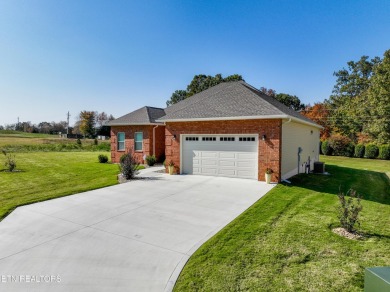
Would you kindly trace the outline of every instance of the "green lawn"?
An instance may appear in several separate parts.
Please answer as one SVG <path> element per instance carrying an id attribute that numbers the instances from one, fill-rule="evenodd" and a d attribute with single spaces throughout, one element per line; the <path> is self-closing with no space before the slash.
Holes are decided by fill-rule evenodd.
<path id="1" fill-rule="evenodd" d="M 280 184 L 205 244 L 192 256 L 182 272 L 175 287 L 175 291 L 355 291 L 362 291 L 364 283 L 364 267 L 390 265 L 390 182 L 384 172 L 390 172 L 390 161 L 384 161 L 335 157 L 320 157 L 326 164 L 326 170 L 332 175 L 300 175 L 291 179 L 291 185 Z M 360 241 L 345 239 L 331 232 L 331 228 L 338 225 L 336 214 L 337 198 L 336 194 L 340 186 L 345 190 L 351 187 L 356 189 L 364 196 L 361 231 L 365 233 L 365 239 Z"/>
<path id="2" fill-rule="evenodd" d="M 98 163 L 98 154 L 110 155 L 106 152 L 35 152 L 33 153 L 16 153 L 17 169 L 22 171 L 13 173 L 1 171 L 4 163 L 4 156 L 0 155 L 0 220 L 18 206 L 63 196 L 116 184 L 117 180 L 118 166 L 113 164 L 102 164 Z"/>

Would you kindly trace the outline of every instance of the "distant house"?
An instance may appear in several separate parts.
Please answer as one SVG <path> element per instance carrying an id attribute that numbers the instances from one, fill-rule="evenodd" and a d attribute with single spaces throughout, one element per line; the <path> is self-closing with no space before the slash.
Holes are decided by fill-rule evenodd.
<path id="1" fill-rule="evenodd" d="M 263 180 L 265 170 L 270 167 L 274 172 L 272 180 L 276 182 L 304 171 L 307 164 L 313 165 L 319 158 L 319 132 L 321 127 L 309 119 L 290 109 L 273 98 L 242 81 L 219 84 L 169 107 L 164 109 L 146 106 L 110 122 L 111 130 L 111 157 L 113 162 L 118 162 L 123 153 L 132 152 L 141 163 L 146 155 L 154 155 L 158 158 L 165 157 L 167 162 L 173 161 L 178 174 L 191 174 L 234 177 Z"/>

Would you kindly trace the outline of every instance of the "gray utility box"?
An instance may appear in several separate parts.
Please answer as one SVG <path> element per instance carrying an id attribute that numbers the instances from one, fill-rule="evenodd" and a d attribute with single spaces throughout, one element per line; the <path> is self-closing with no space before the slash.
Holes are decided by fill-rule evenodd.
<path id="1" fill-rule="evenodd" d="M 313 172 L 316 173 L 324 173 L 325 171 L 325 163 L 323 162 L 314 162 L 314 167 Z"/>
<path id="2" fill-rule="evenodd" d="M 364 291 L 367 292 L 381 292 L 390 291 L 390 267 L 374 267 L 370 268 L 366 268 L 365 270 Z"/>

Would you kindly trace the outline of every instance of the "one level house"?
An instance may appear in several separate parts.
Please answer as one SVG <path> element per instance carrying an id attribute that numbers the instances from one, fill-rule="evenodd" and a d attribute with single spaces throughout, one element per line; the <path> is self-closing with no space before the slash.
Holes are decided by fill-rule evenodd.
<path id="1" fill-rule="evenodd" d="M 312 121 L 241 80 L 219 84 L 164 109 L 146 106 L 110 122 L 111 130 L 111 161 L 117 164 L 124 153 L 132 153 L 141 164 L 147 155 L 153 155 L 168 162 L 173 161 L 177 174 L 191 174 L 256 179 L 264 182 L 264 174 L 267 168 L 273 169 L 272 181 L 277 182 L 305 171 L 308 165 L 313 169 L 313 163 L 319 160 L 319 134 L 321 127 Z"/>

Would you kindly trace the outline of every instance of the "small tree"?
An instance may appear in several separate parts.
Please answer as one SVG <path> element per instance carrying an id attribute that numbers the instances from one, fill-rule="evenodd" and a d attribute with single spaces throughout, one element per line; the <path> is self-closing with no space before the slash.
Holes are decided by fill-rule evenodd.
<path id="1" fill-rule="evenodd" d="M 338 218 L 340 221 L 341 226 L 349 232 L 351 233 L 356 232 L 355 225 L 360 226 L 359 218 L 359 214 L 362 210 L 361 199 L 355 190 L 351 189 L 345 195 L 340 189 L 338 196 L 340 204 L 338 208 Z M 347 195 L 350 198 L 346 198 Z"/>
<path id="2" fill-rule="evenodd" d="M 4 155 L 6 159 L 4 164 L 8 170 L 8 171 L 13 172 L 16 168 L 16 163 L 15 156 L 6 152 L 5 150 L 2 150 L 2 152 Z"/>
<path id="3" fill-rule="evenodd" d="M 129 153 L 122 155 L 121 159 L 120 157 L 120 162 L 119 167 L 121 172 L 127 180 L 132 179 L 138 174 L 138 170 L 139 164 L 134 157 L 134 156 Z"/>

